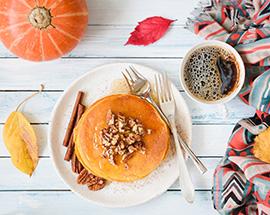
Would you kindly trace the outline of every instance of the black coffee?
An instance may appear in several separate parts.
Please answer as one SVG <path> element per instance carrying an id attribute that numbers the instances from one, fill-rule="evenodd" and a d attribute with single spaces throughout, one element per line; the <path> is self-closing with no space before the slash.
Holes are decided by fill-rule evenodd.
<path id="1" fill-rule="evenodd" d="M 206 47 L 203 47 L 196 50 L 190 55 L 184 67 L 184 79 L 187 86 L 191 93 L 197 97 L 201 99 L 209 101 L 213 101 L 218 100 L 227 96 L 237 87 L 238 73 L 238 67 L 236 63 L 235 57 L 229 51 L 219 47 L 215 46 L 210 46 Z"/>

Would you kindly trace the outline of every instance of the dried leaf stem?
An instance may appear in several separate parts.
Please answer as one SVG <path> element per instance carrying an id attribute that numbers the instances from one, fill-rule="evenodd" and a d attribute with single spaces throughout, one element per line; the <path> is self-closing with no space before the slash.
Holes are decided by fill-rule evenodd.
<path id="1" fill-rule="evenodd" d="M 19 104 L 16 109 L 15 111 L 17 112 L 22 105 L 28 100 L 35 96 L 36 95 L 40 93 L 44 90 L 45 86 L 42 84 L 40 84 L 40 86 L 39 91 L 34 93 L 26 98 L 20 103 Z"/>

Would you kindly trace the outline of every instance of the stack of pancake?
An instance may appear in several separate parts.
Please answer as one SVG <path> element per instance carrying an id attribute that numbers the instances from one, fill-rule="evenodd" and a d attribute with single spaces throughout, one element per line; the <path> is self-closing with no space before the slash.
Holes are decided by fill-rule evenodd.
<path id="1" fill-rule="evenodd" d="M 111 95 L 103 98 L 97 101 L 88 108 L 80 120 L 74 131 L 75 151 L 78 158 L 85 168 L 95 175 L 111 181 L 130 182 L 140 179 L 148 175 L 159 166 L 162 161 L 166 156 L 170 143 L 170 133 L 168 127 L 154 107 L 146 101 L 138 97 L 127 94 L 120 94 L 118 95 Z M 137 119 L 142 123 L 144 127 L 151 130 L 151 134 L 145 135 L 143 141 L 147 152 L 144 154 L 137 152 L 128 160 L 128 169 L 124 164 L 120 162 L 116 165 L 112 165 L 102 154 L 103 151 L 100 137 L 100 133 L 103 128 L 106 127 L 106 116 L 109 110 L 115 113 L 120 113 L 128 117 L 131 117 Z"/>

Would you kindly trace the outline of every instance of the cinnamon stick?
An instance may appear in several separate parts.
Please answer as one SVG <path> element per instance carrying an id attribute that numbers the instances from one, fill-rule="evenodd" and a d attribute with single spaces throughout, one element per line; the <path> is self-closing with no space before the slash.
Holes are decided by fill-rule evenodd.
<path id="1" fill-rule="evenodd" d="M 71 167 L 73 172 L 79 174 L 77 181 L 78 180 L 82 180 L 82 185 L 83 184 L 87 184 L 89 190 L 97 190 L 102 189 L 105 185 L 105 179 L 99 178 L 93 175 L 86 170 L 80 162 L 75 152 L 74 131 L 75 126 L 77 125 L 79 121 L 85 110 L 85 106 L 81 104 L 81 101 L 83 97 L 84 93 L 80 91 L 79 93 L 78 91 L 77 97 L 75 102 L 70 120 L 66 131 L 63 143 L 63 145 L 67 147 L 67 150 L 65 155 L 64 160 L 69 161 L 71 161 Z M 92 182 L 94 183 L 89 183 L 87 182 L 91 179 L 91 180 L 96 180 Z M 81 182 L 76 182 L 80 184 L 81 184 Z"/>
<path id="2" fill-rule="evenodd" d="M 77 94 L 76 100 L 73 108 L 70 120 L 67 128 L 63 142 L 63 143 L 64 146 L 68 146 L 69 141 L 73 130 L 74 128 L 76 118 L 79 104 L 80 104 L 82 99 L 84 95 L 85 94 L 81 91 L 80 90 Z"/>
<path id="3" fill-rule="evenodd" d="M 73 172 L 79 174 L 81 171 L 82 165 L 78 159 L 75 153 L 73 153 L 71 162 L 72 170 Z"/>
<path id="4" fill-rule="evenodd" d="M 81 172 L 84 168 L 82 164 L 81 164 L 79 160 L 78 161 L 78 173 L 82 173 Z"/>
<path id="5" fill-rule="evenodd" d="M 74 145 L 73 136 L 73 132 L 70 138 L 66 152 L 64 158 L 65 161 L 70 161 L 74 152 Z"/>
<path id="6" fill-rule="evenodd" d="M 78 111 L 76 119 L 76 122 L 75 124 L 76 126 L 79 121 L 85 110 L 85 106 L 81 104 L 79 104 L 78 107 Z"/>
<path id="7" fill-rule="evenodd" d="M 77 158 L 75 153 L 74 152 L 72 156 L 71 163 L 72 170 L 75 174 L 76 172 L 76 160 Z"/>
<path id="8" fill-rule="evenodd" d="M 75 172 L 79 174 L 80 172 L 80 164 L 81 164 L 76 155 L 75 168 Z"/>
<path id="9" fill-rule="evenodd" d="M 73 138 L 74 134 L 73 136 L 73 130 L 69 140 L 68 145 L 68 147 L 65 155 L 64 160 L 69 161 L 70 161 L 74 152 L 74 148 L 75 144 Z M 81 104 L 79 104 L 78 107 L 76 119 L 74 127 L 76 126 L 85 110 L 85 106 Z"/>

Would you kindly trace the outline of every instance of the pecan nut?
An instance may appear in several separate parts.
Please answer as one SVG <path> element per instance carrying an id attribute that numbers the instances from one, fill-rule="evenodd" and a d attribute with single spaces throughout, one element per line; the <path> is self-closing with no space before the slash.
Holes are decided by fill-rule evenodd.
<path id="1" fill-rule="evenodd" d="M 103 128 L 100 134 L 101 140 L 101 144 L 103 149 L 102 156 L 107 159 L 113 165 L 117 165 L 115 161 L 117 160 L 115 156 L 120 156 L 122 162 L 126 164 L 128 160 L 132 157 L 133 153 L 137 151 L 145 155 L 145 148 L 143 140 L 143 136 L 151 134 L 151 129 L 147 129 L 145 130 L 143 126 L 138 119 L 135 119 L 131 117 L 126 117 L 120 113 L 116 114 L 109 110 L 106 117 L 107 127 Z"/>

